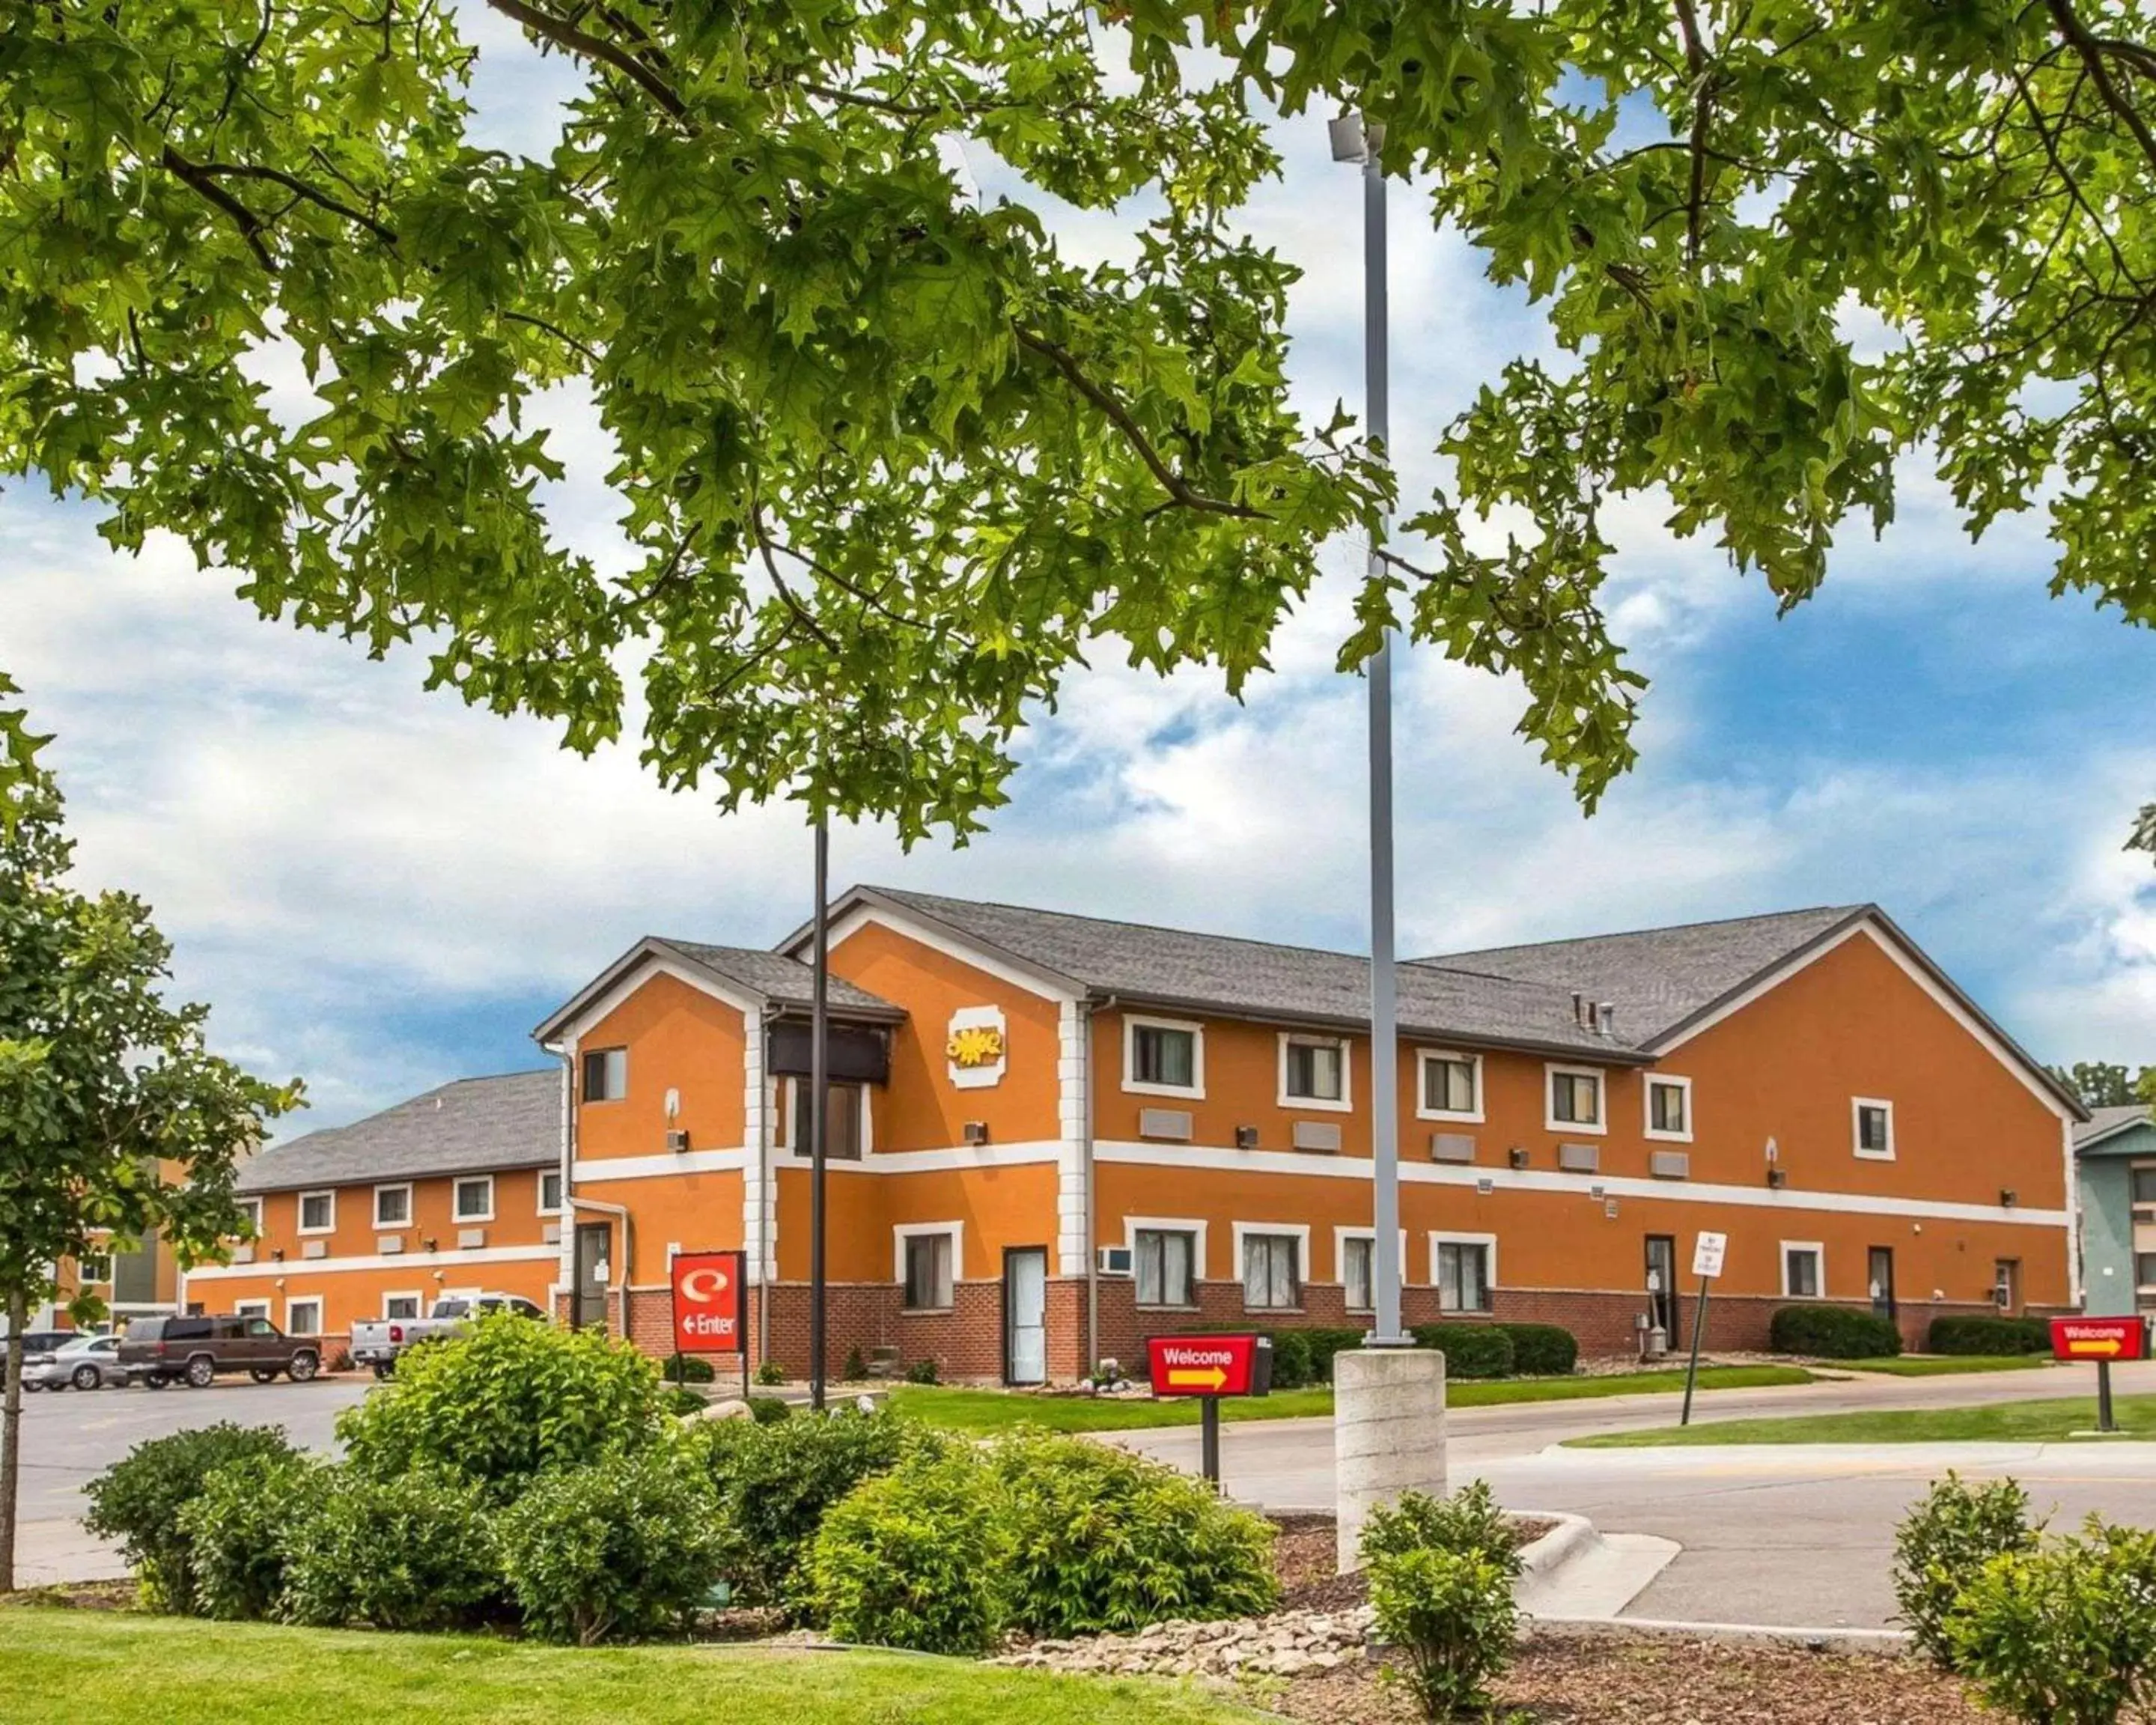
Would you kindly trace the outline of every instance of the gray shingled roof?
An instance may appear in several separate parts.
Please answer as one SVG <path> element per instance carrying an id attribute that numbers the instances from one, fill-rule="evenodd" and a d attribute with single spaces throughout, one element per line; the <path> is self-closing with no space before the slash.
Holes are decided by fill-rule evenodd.
<path id="1" fill-rule="evenodd" d="M 2073 1136 L 2076 1149 L 2092 1147 L 2102 1141 L 2123 1134 L 2130 1127 L 2138 1123 L 2153 1123 L 2151 1108 L 2146 1104 L 2136 1103 L 2128 1105 L 2101 1106 L 2092 1111 L 2092 1119 L 2075 1126 Z"/>
<path id="2" fill-rule="evenodd" d="M 782 1007 L 806 1009 L 811 1005 L 812 974 L 811 967 L 782 952 L 765 949 L 719 946 L 653 936 L 650 943 L 669 950 L 727 980 Z M 834 973 L 829 979 L 829 1000 L 833 1008 L 856 1012 L 901 1014 L 901 1009 Z"/>
<path id="3" fill-rule="evenodd" d="M 864 888 L 862 893 L 937 923 L 1078 990 L 1149 1004 L 1213 1009 L 1303 1023 L 1353 1024 L 1368 1020 L 1368 959 L 1348 954 L 886 888 Z M 1535 982 L 1404 963 L 1399 968 L 1399 1015 L 1403 1031 L 1414 1035 L 1628 1057 L 1635 1052 L 1625 1040 L 1601 1036 L 1575 1022 L 1569 989 Z"/>
<path id="4" fill-rule="evenodd" d="M 1814 908 L 1716 922 L 1440 955 L 1413 961 L 1416 967 L 1474 972 L 1550 985 L 1615 1004 L 1618 1034 L 1633 1044 L 1649 1045 L 1820 938 L 1873 910 L 1866 906 Z"/>
<path id="5" fill-rule="evenodd" d="M 344 1127 L 318 1131 L 264 1150 L 242 1168 L 236 1186 L 244 1194 L 552 1165 L 562 1153 L 562 1074 L 555 1069 L 457 1081 Z"/>

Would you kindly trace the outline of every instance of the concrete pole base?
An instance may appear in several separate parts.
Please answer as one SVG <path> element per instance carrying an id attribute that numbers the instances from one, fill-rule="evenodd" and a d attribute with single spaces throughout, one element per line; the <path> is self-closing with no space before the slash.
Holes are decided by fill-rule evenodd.
<path id="1" fill-rule="evenodd" d="M 1339 1574 L 1350 1574 L 1361 1568 L 1358 1548 L 1363 1526 L 1373 1507 L 1394 1502 L 1409 1489 L 1438 1497 L 1446 1492 L 1445 1359 L 1440 1353 L 1424 1349 L 1383 1348 L 1344 1351 L 1334 1355 L 1337 1558 Z"/>

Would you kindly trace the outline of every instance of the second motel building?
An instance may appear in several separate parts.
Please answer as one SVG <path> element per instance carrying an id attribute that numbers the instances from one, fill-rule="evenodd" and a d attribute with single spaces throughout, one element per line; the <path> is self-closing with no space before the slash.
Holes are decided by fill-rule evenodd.
<path id="1" fill-rule="evenodd" d="M 2076 1304 L 2072 1129 L 2086 1112 L 1873 906 L 1829 908 L 1406 961 L 1399 967 L 1402 1211 L 1407 1321 L 1536 1320 L 1564 1324 L 1590 1354 L 1632 1353 L 1648 1325 L 1678 1337 L 1690 1318 L 1691 1247 L 1703 1230 L 1728 1235 L 1727 1266 L 1711 1310 L 1711 1346 L 1763 1348 L 1772 1312 L 1791 1301 L 1828 1301 L 1890 1313 L 1915 1346 L 1935 1315 Z M 829 1273 L 830 1353 L 935 1359 L 946 1376 L 1025 1382 L 1075 1378 L 1101 1356 L 1133 1361 L 1146 1334 L 1221 1327 L 1359 1324 L 1371 1308 L 1372 1189 L 1366 962 L 1356 956 L 863 886 L 833 906 Z M 807 931 L 769 950 L 644 939 L 538 1028 L 556 1070 L 466 1081 L 263 1153 L 244 1176 L 260 1230 L 233 1264 L 192 1272 L 182 1298 L 332 1334 L 452 1291 L 502 1291 L 666 1349 L 671 1254 L 738 1247 L 748 1254 L 754 1351 L 799 1373 L 808 1354 Z"/>

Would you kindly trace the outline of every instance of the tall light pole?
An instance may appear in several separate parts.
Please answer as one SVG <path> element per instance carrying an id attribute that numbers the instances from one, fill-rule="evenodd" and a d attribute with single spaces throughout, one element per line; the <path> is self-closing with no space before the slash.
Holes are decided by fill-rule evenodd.
<path id="1" fill-rule="evenodd" d="M 1398 1101 L 1390 631 L 1368 663 L 1370 886 L 1371 892 L 1371 1067 L 1373 1167 L 1373 1239 L 1372 1253 L 1374 1322 L 1368 1342 L 1376 1347 L 1409 1345 L 1402 1327 L 1399 1234 Z M 1360 166 L 1363 187 L 1366 416 L 1368 438 L 1389 454 L 1386 189 L 1380 159 L 1383 127 L 1351 113 L 1328 124 L 1333 159 Z M 1373 578 L 1382 575 L 1382 524 L 1369 548 L 1368 572 Z"/>
<path id="2" fill-rule="evenodd" d="M 829 861 L 829 818 L 819 813 L 815 824 L 813 871 L 815 899 L 813 922 L 808 1144 L 811 1162 L 809 1390 L 812 1408 L 821 1412 L 826 1401 L 826 1183 L 828 1099 Z"/>

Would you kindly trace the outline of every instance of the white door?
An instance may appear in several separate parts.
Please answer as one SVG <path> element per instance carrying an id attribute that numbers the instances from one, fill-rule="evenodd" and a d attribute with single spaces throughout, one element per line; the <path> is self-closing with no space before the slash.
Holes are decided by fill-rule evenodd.
<path id="1" fill-rule="evenodd" d="M 1011 1250 L 1006 1252 L 1004 1287 L 1007 1376 L 1013 1384 L 1044 1384 L 1047 1379 L 1045 1321 L 1046 1251 L 1043 1248 Z"/>

